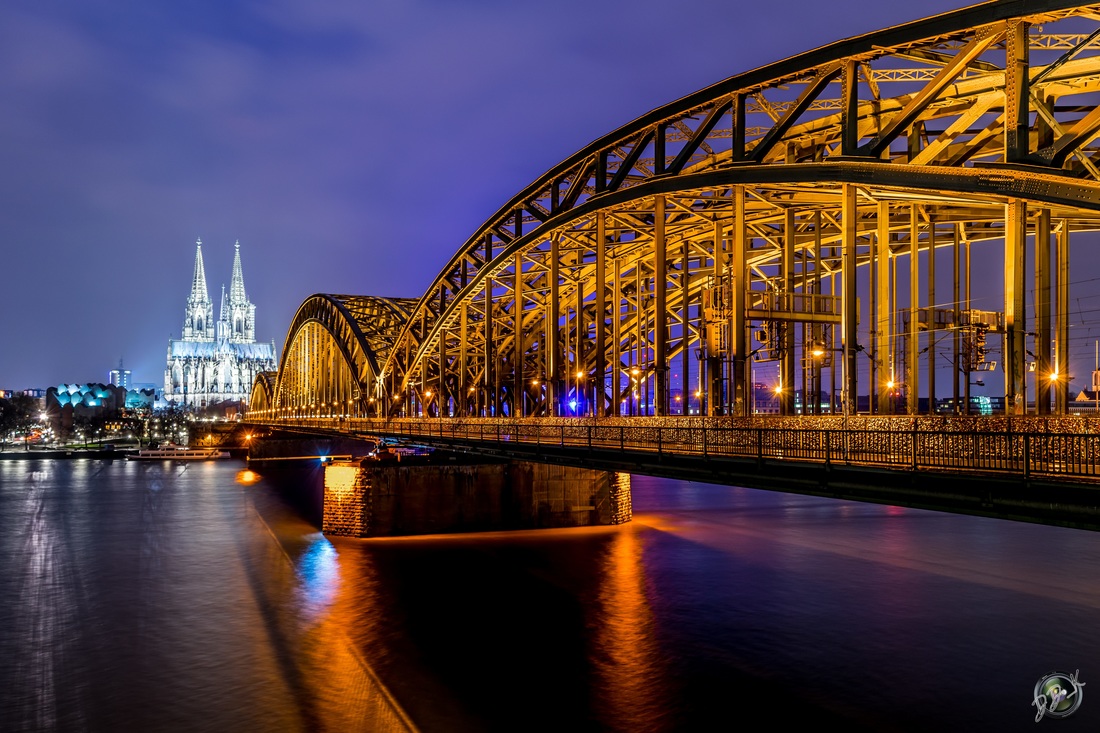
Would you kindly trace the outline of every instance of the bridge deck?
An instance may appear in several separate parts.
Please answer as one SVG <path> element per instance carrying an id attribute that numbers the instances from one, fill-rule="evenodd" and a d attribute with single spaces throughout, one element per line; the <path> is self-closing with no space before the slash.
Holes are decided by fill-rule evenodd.
<path id="1" fill-rule="evenodd" d="M 1096 529 L 1100 526 L 1100 434 L 1079 432 L 1049 432 L 1050 423 L 1029 422 L 1030 430 L 927 430 L 915 425 L 907 430 L 872 429 L 855 419 L 848 428 L 790 428 L 790 421 L 758 420 L 755 425 L 720 426 L 712 420 L 684 418 L 671 425 L 644 418 L 607 421 L 587 419 L 544 419 L 500 420 L 439 418 L 388 420 L 325 418 L 278 421 L 282 428 L 394 438 L 422 445 L 504 457 L 875 502 Z"/>

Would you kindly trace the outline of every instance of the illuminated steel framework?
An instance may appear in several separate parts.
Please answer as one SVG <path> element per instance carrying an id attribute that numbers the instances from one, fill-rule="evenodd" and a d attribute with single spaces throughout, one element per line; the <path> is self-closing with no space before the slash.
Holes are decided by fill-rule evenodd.
<path id="1" fill-rule="evenodd" d="M 277 371 L 265 371 L 257 374 L 253 384 L 248 403 L 248 410 L 258 412 L 267 412 L 276 406 Z"/>
<path id="2" fill-rule="evenodd" d="M 971 371 L 989 369 L 985 340 L 999 336 L 1007 413 L 1023 413 L 1030 353 L 1036 374 L 1037 412 L 1067 411 L 1070 239 L 1100 225 L 1100 5 L 1050 0 L 989 2 L 840 42 L 727 79 L 644 115 L 577 152 L 513 197 L 463 243 L 418 302 L 315 295 L 304 303 L 287 337 L 273 411 L 352 401 L 358 415 L 493 415 L 671 414 L 692 396 L 705 414 L 749 414 L 753 400 L 753 363 L 777 361 L 780 412 L 796 413 L 795 394 L 832 396 L 805 400 L 805 411 L 856 412 L 858 394 L 869 395 L 871 412 L 920 411 L 918 396 L 952 397 L 956 411 L 968 408 Z M 971 246 L 996 241 L 1003 245 L 986 260 L 1003 261 L 1003 308 L 992 312 L 971 308 Z M 934 384 L 944 357 L 953 365 L 951 385 Z M 1032 323 L 1025 323 L 1025 292 L 1034 291 Z M 350 302 L 372 305 L 348 316 Z"/>
<path id="3" fill-rule="evenodd" d="M 253 399 L 269 389 L 265 407 L 255 411 L 281 409 L 285 415 L 313 414 L 363 416 L 374 398 L 369 392 L 378 384 L 381 366 L 390 355 L 395 337 L 417 303 L 416 299 L 386 298 L 363 296 L 317 294 L 307 298 L 299 308 L 291 324 L 284 346 L 276 383 L 267 387 L 262 374 L 253 388 Z"/>

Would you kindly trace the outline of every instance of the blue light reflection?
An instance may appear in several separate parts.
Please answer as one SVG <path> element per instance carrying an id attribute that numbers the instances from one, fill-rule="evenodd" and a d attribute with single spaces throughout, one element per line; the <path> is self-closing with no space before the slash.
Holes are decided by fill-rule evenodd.
<path id="1" fill-rule="evenodd" d="M 298 560 L 296 570 L 300 583 L 298 591 L 307 617 L 313 618 L 325 612 L 332 603 L 336 595 L 339 582 L 339 572 L 338 555 L 335 548 L 320 532 L 313 535 L 310 545 Z"/>

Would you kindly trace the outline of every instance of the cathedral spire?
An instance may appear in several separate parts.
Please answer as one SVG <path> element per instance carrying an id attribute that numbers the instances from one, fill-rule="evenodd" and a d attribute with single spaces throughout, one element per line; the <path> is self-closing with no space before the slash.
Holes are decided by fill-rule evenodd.
<path id="1" fill-rule="evenodd" d="M 247 298 L 244 285 L 240 254 L 240 245 L 238 240 L 235 244 L 235 254 L 232 269 L 232 273 L 230 289 L 230 302 L 234 304 L 243 304 L 247 302 Z"/>
<path id="2" fill-rule="evenodd" d="M 214 328 L 212 304 L 209 297 L 206 281 L 200 238 L 196 242 L 196 252 L 191 294 L 188 296 L 183 331 L 183 339 L 188 341 L 195 340 L 206 341 L 213 340 L 215 335 Z"/>
<path id="3" fill-rule="evenodd" d="M 226 290 L 224 282 L 221 287 L 221 296 L 216 333 L 218 340 L 224 340 L 230 338 L 229 310 L 227 309 L 226 298 Z"/>
<path id="4" fill-rule="evenodd" d="M 191 294 L 189 300 L 190 303 L 200 303 L 208 301 L 209 297 L 206 282 L 201 246 L 201 238 L 196 239 L 196 252 L 193 279 Z"/>
<path id="5" fill-rule="evenodd" d="M 171 402 L 201 406 L 230 401 L 246 401 L 259 373 L 277 370 L 274 343 L 257 343 L 255 336 L 255 306 L 248 301 L 245 291 L 238 242 L 236 248 L 230 287 L 222 283 L 220 310 L 216 322 L 206 280 L 200 240 L 196 242 L 197 248 L 191 294 L 189 294 L 182 339 L 170 339 L 165 372 L 164 398 Z"/>

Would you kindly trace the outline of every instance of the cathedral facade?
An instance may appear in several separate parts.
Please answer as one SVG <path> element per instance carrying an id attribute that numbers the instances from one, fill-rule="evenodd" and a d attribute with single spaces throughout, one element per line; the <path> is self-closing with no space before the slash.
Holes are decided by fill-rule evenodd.
<path id="1" fill-rule="evenodd" d="M 239 242 L 235 246 L 231 282 L 228 295 L 223 284 L 218 319 L 214 319 L 213 305 L 207 289 L 200 239 L 197 243 L 192 287 L 187 303 L 181 340 L 171 339 L 168 347 L 164 394 L 165 400 L 184 405 L 199 407 L 227 401 L 244 401 L 248 399 L 257 372 L 277 370 L 274 343 L 257 343 L 255 336 L 255 306 L 248 301 L 244 285 Z"/>

